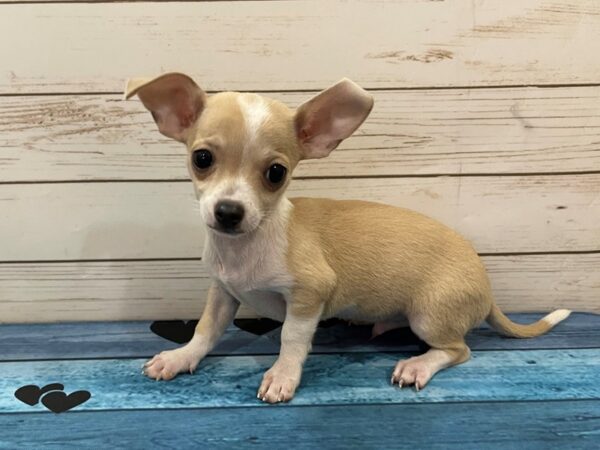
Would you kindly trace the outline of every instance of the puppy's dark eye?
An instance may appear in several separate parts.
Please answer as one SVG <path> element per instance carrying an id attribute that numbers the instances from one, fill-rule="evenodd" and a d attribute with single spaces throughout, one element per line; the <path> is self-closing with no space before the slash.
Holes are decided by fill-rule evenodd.
<path id="1" fill-rule="evenodd" d="M 265 175 L 268 181 L 272 184 L 278 184 L 282 182 L 285 177 L 287 170 L 285 167 L 280 164 L 272 164 L 267 170 Z"/>
<path id="2" fill-rule="evenodd" d="M 209 168 L 213 162 L 213 158 L 212 154 L 209 150 L 205 149 L 200 149 L 194 151 L 192 155 L 192 160 L 195 167 L 202 170 Z"/>

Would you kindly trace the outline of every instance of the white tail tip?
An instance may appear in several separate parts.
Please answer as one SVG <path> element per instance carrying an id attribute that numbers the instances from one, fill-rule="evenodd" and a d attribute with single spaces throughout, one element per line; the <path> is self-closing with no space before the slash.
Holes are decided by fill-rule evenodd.
<path id="1" fill-rule="evenodd" d="M 566 309 L 560 309 L 555 311 L 554 311 L 543 318 L 544 321 L 548 323 L 552 326 L 556 325 L 567 318 L 571 313 L 571 311 Z"/>

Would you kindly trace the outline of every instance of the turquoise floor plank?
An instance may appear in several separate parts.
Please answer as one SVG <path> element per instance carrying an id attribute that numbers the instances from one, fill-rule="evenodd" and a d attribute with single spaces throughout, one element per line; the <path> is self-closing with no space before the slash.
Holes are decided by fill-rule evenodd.
<path id="1" fill-rule="evenodd" d="M 490 351 L 473 353 L 473 358 L 467 363 L 439 373 L 422 392 L 417 393 L 410 389 L 401 390 L 389 386 L 390 372 L 401 354 L 383 353 L 355 353 L 320 355 L 311 355 L 307 361 L 301 388 L 293 401 L 294 405 L 309 405 L 442 402 L 453 401 L 513 401 L 538 400 L 600 399 L 600 349 L 573 350 Z M 83 410 L 151 408 L 186 408 L 232 406 L 265 406 L 254 397 L 263 373 L 274 361 L 274 356 L 216 356 L 205 359 L 195 375 L 183 375 L 170 382 L 156 382 L 140 375 L 142 359 L 11 362 L 0 363 L 0 412 L 18 412 L 43 411 L 42 405 L 31 407 L 15 399 L 12 393 L 21 386 L 31 384 L 64 383 L 66 391 L 87 390 L 92 393 L 92 398 L 77 408 Z"/>
<path id="2" fill-rule="evenodd" d="M 75 412 L 58 415 L 46 413 L 0 415 L 0 449 L 42 448 L 47 449 L 116 449 L 190 448 L 207 449 L 278 449 L 282 448 L 305 449 L 459 449 L 463 450 L 506 449 L 534 450 L 549 449 L 596 450 L 600 441 L 600 401 L 571 401 L 543 402 L 385 405 L 194 409 L 196 410 Z"/>
<path id="3" fill-rule="evenodd" d="M 48 359 L 141 357 L 154 355 L 158 352 L 179 347 L 180 345 L 161 338 L 150 331 L 150 322 L 89 322 L 81 323 L 32 324 L 20 325 L 16 324 L 0 325 L 0 361 Z M 231 327 L 215 349 L 214 354 L 250 354 L 259 353 L 266 347 L 272 347 L 272 339 L 256 336 L 236 328 Z"/>
<path id="4" fill-rule="evenodd" d="M 0 325 L 0 361 L 16 360 L 84 358 L 133 358 L 150 356 L 160 351 L 179 346 L 150 333 L 149 322 L 95 322 L 89 323 L 34 324 L 26 325 Z M 579 313 L 573 315 L 546 335 L 533 339 L 505 339 L 485 325 L 471 333 L 467 340 L 473 350 L 581 348 L 600 348 L 600 315 Z M 393 351 L 415 351 L 418 347 L 413 338 L 405 332 L 394 332 L 369 342 L 369 327 L 353 327 L 336 326 L 319 329 L 313 345 L 313 353 Z M 276 354 L 279 349 L 279 331 L 274 331 L 259 337 L 232 327 L 212 353 L 216 355 L 243 354 Z M 542 314 L 511 314 L 514 320 L 527 323 L 537 320 Z"/>

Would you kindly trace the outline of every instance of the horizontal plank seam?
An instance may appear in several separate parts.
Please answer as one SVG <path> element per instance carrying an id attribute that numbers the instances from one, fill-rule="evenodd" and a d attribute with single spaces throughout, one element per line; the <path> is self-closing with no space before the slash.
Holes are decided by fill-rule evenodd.
<path id="1" fill-rule="evenodd" d="M 363 85 L 364 89 L 375 92 L 414 91 L 422 91 L 431 90 L 435 91 L 456 90 L 478 90 L 536 88 L 545 89 L 588 87 L 600 87 L 600 82 L 589 82 L 585 83 L 560 83 L 556 84 L 548 83 L 493 85 L 477 85 L 471 86 L 467 85 L 445 86 L 402 86 L 380 87 L 371 87 Z M 58 92 L 17 93 L 5 92 L 0 92 L 0 97 L 24 97 L 47 96 L 116 96 L 114 95 L 123 96 L 123 91 L 62 91 Z M 237 88 L 236 91 L 249 91 L 257 93 L 314 93 L 319 91 L 319 88 L 301 89 L 267 89 Z M 222 92 L 221 90 L 207 90 L 207 94 L 212 94 Z M 0 2 L 0 6 L 4 4 L 15 4 L 13 3 L 4 3 Z M 65 4 L 72 4 L 75 2 L 66 2 Z M 328 87 L 324 85 L 322 89 Z"/>
<path id="2" fill-rule="evenodd" d="M 140 353 L 139 355 L 119 356 L 61 357 L 45 358 L 23 359 L 0 359 L 0 365 L 4 363 L 15 363 L 67 361 L 124 360 L 130 360 L 145 359 L 154 355 L 155 351 L 148 353 Z M 350 355 L 381 354 L 388 355 L 412 355 L 424 353 L 422 349 L 406 350 L 386 350 L 378 349 L 369 352 L 363 351 L 341 351 L 335 352 L 311 351 L 309 355 L 317 356 Z M 510 352 L 549 351 L 554 350 L 558 351 L 581 350 L 600 350 L 600 347 L 595 346 L 589 347 L 574 346 L 566 348 L 564 347 L 533 347 L 524 349 L 520 348 L 502 349 L 496 348 L 472 350 L 472 354 L 492 352 Z M 210 353 L 207 357 L 216 357 L 220 358 L 225 357 L 266 357 L 271 356 L 276 357 L 279 353 L 278 349 L 274 349 L 272 353 L 261 352 L 257 353 L 253 352 L 245 353 L 218 352 Z M 499 339 L 511 339 L 502 337 L 497 331 L 490 330 L 497 335 Z M 179 320 L 198 320 L 190 318 L 183 318 Z M 540 319 L 547 313 L 541 312 Z M 0 323 L 0 329 L 3 327 Z M 165 345 L 169 342 L 165 341 Z M 13 326 L 16 324 L 9 324 Z"/>
<path id="3" fill-rule="evenodd" d="M 392 174 L 372 175 L 343 175 L 321 176 L 303 176 L 293 177 L 293 180 L 308 180 L 373 179 L 392 179 L 433 178 L 443 177 L 456 178 L 470 178 L 509 177 L 537 177 L 542 176 L 546 177 L 559 176 L 578 176 L 595 175 L 600 174 L 600 170 L 588 170 L 586 171 L 541 172 L 525 172 L 521 173 L 517 172 L 489 173 L 443 173 L 419 174 L 404 174 L 396 175 Z M 175 178 L 171 179 L 105 179 L 83 180 L 40 180 L 18 181 L 0 181 L 0 185 L 22 185 L 45 184 L 77 184 L 108 183 L 175 183 L 190 182 L 190 178 Z"/>
<path id="4" fill-rule="evenodd" d="M 287 404 L 278 406 L 278 408 L 304 408 L 317 407 L 322 408 L 345 407 L 353 407 L 357 408 L 367 406 L 392 407 L 401 407 L 422 405 L 426 405 L 430 406 L 434 405 L 483 404 L 496 404 L 500 405 L 510 403 L 515 403 L 519 404 L 532 403 L 539 404 L 543 403 L 588 402 L 598 402 L 600 405 L 600 399 L 591 397 L 587 398 L 576 398 L 545 400 L 539 400 L 535 399 L 527 400 L 469 400 L 461 401 L 457 400 L 445 401 L 431 401 L 388 403 L 384 402 L 356 403 L 296 404 Z M 242 409 L 273 408 L 257 400 L 256 406 L 242 405 L 226 405 L 188 408 L 177 407 L 157 408 L 138 408 L 118 409 L 114 408 L 79 411 L 74 410 L 69 412 L 70 416 L 74 414 L 89 414 L 119 412 L 162 411 L 175 411 L 179 410 L 188 411 L 198 411 L 222 409 Z M 29 415 L 46 415 L 51 414 L 47 411 L 12 411 L 10 412 L 0 412 L 0 416 L 5 416 L 18 414 Z"/>
<path id="5" fill-rule="evenodd" d="M 487 253 L 488 252 L 477 253 L 482 257 L 496 257 L 519 256 L 530 256 L 557 255 L 566 255 L 589 254 L 600 254 L 600 250 L 584 250 L 562 251 L 543 251 L 535 252 L 537 251 L 523 252 L 507 252 Z"/>
<path id="6" fill-rule="evenodd" d="M 202 261 L 201 257 L 159 257 L 155 258 L 134 258 L 112 259 L 108 258 L 90 259 L 75 259 L 53 260 L 26 260 L 0 261 L 0 264 L 44 264 L 48 263 L 52 264 L 69 263 L 84 263 L 117 262 L 167 262 L 171 261 L 175 262 L 180 261 Z"/>
<path id="7" fill-rule="evenodd" d="M 110 258 L 88 259 L 75 259 L 53 260 L 12 260 L 0 261 L 0 265 L 15 264 L 62 264 L 85 263 L 93 263 L 112 262 L 116 263 L 125 262 L 167 262 L 190 261 L 201 261 L 202 257 L 156 257 L 154 258 L 124 258 L 120 259 Z M 594 250 L 553 251 L 525 252 L 509 252 L 487 253 L 477 253 L 482 257 L 499 257 L 522 256 L 539 256 L 591 254 L 600 254 L 600 249 Z"/>

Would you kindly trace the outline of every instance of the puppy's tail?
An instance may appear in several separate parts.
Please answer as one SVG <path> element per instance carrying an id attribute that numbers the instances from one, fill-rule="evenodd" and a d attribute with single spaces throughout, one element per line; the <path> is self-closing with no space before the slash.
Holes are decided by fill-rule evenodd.
<path id="1" fill-rule="evenodd" d="M 490 312 L 486 320 L 492 327 L 502 334 L 510 337 L 521 338 L 529 338 L 538 336 L 547 332 L 559 323 L 565 319 L 571 314 L 571 310 L 562 309 L 556 310 L 542 318 L 542 319 L 532 324 L 524 325 L 513 322 L 499 309 L 497 305 L 493 304 Z"/>

